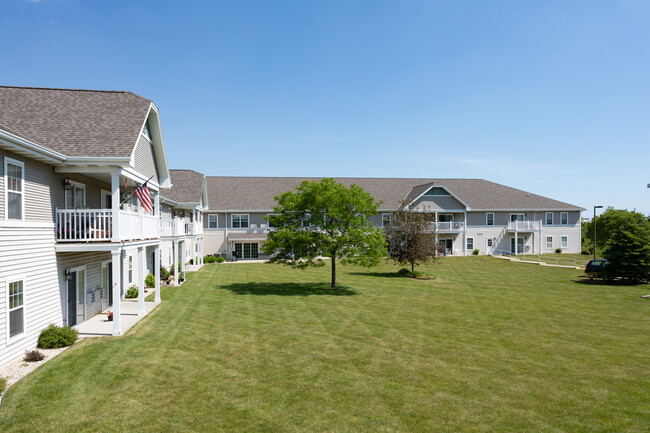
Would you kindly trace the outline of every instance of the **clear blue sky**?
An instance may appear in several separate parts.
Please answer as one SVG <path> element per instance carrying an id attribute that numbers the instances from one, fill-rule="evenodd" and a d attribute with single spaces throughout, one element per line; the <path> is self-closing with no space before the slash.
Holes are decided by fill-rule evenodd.
<path id="1" fill-rule="evenodd" d="M 650 1 L 355 1 L 168 1 L 0 0 L 0 23 L 3 58 L 0 83 L 7 85 L 129 90 L 152 99 L 160 109 L 169 163 L 172 168 L 191 168 L 209 175 L 286 176 L 430 177 L 483 178 L 579 205 L 590 210 L 596 204 L 650 212 L 650 69 Z"/>

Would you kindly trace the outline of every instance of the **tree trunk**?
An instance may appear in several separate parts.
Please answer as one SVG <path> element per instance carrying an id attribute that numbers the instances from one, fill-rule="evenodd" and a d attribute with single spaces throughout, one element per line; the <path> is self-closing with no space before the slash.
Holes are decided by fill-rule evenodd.
<path id="1" fill-rule="evenodd" d="M 411 264 L 411 272 L 414 273 L 414 261 L 412 261 Z"/>
<path id="2" fill-rule="evenodd" d="M 335 288 L 336 284 L 336 254 L 332 252 L 331 257 L 331 288 Z"/>

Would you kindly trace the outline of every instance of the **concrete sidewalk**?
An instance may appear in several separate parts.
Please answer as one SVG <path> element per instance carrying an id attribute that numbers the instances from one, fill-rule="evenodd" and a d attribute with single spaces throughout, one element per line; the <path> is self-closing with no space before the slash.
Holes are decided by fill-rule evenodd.
<path id="1" fill-rule="evenodd" d="M 153 302 L 145 302 L 145 316 L 138 316 L 138 298 L 134 299 L 126 299 L 121 301 L 120 306 L 121 330 L 123 335 L 140 320 L 156 308 L 160 304 Z M 113 328 L 113 321 L 108 321 L 106 313 L 101 313 L 76 326 L 79 338 L 94 337 L 112 336 Z"/>

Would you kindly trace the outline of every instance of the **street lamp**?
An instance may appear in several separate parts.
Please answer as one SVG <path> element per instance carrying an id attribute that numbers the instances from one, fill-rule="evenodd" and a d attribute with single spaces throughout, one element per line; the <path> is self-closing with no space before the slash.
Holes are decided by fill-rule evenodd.
<path id="1" fill-rule="evenodd" d="M 596 244 L 597 246 L 596 237 L 596 209 L 599 208 L 603 208 L 603 206 L 594 206 L 594 217 L 593 221 L 594 225 L 594 259 L 596 259 Z"/>

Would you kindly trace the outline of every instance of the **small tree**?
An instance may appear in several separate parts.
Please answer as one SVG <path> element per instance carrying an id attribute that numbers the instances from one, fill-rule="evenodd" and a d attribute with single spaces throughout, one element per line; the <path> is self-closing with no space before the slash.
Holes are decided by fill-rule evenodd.
<path id="1" fill-rule="evenodd" d="M 620 209 L 615 209 L 609 206 L 603 213 L 596 218 L 597 232 L 597 247 L 599 251 L 597 253 L 604 249 L 614 232 L 623 224 L 631 218 L 635 219 L 642 225 L 650 225 L 647 218 L 642 214 L 637 212 Z M 582 224 L 583 245 L 585 250 L 593 253 L 593 248 L 594 220 Z"/>
<path id="2" fill-rule="evenodd" d="M 412 273 L 416 265 L 431 263 L 437 261 L 435 254 L 436 248 L 436 243 L 433 214 L 407 209 L 407 202 L 402 202 L 401 206 L 392 216 L 390 226 L 384 228 L 384 232 L 389 248 L 390 258 L 401 265 L 410 264 Z"/>
<path id="3" fill-rule="evenodd" d="M 645 220 L 640 220 L 631 212 L 627 217 L 618 219 L 620 224 L 612 233 L 606 245 L 603 255 L 610 263 L 603 271 L 603 275 L 607 278 L 621 278 L 627 280 L 640 282 L 650 280 L 650 228 Z"/>
<path id="4" fill-rule="evenodd" d="M 336 261 L 340 258 L 343 264 L 351 263 L 369 267 L 378 265 L 382 257 L 386 255 L 385 241 L 381 230 L 368 221 L 367 217 L 376 214 L 379 204 L 357 184 L 347 187 L 331 178 L 326 178 L 319 181 L 304 181 L 293 191 L 288 191 L 275 197 L 279 205 L 274 208 L 275 215 L 269 216 L 269 220 L 275 228 L 268 233 L 267 239 L 262 249 L 269 256 L 272 263 L 282 263 L 301 269 L 313 266 L 324 266 L 321 257 L 329 257 L 331 261 L 331 288 L 336 287 Z"/>

